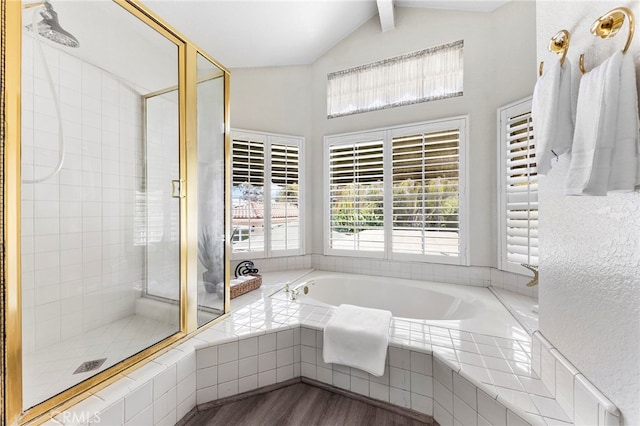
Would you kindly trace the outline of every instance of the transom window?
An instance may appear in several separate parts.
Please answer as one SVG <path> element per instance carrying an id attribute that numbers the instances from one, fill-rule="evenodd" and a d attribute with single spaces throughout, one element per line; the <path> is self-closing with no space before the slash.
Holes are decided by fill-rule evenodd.
<path id="1" fill-rule="evenodd" d="M 443 263 L 466 264 L 465 185 L 465 159 L 464 152 L 467 118 L 458 118 L 364 132 L 325 137 L 325 171 L 326 175 L 325 204 L 325 253 L 330 254 L 365 256 L 393 259 L 426 260 Z"/>
<path id="2" fill-rule="evenodd" d="M 232 224 L 233 231 L 232 248 L 234 254 L 250 252 L 252 257 L 267 257 L 300 254 L 303 248 L 302 242 L 303 204 L 299 189 L 302 184 L 302 160 L 303 138 L 254 132 L 233 130 L 232 135 Z"/>
<path id="3" fill-rule="evenodd" d="M 328 118 L 338 117 L 358 113 L 458 96 L 463 95 L 463 40 L 360 66 L 328 74 L 327 95 L 327 110 Z"/>

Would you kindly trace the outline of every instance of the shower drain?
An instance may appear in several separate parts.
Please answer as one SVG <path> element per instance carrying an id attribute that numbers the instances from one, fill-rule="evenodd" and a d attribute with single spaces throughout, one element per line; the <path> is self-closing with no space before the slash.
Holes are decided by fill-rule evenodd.
<path id="1" fill-rule="evenodd" d="M 101 359 L 88 361 L 87 361 L 83 363 L 75 370 L 73 374 L 75 374 L 87 372 L 100 368 L 102 364 L 106 361 L 106 358 Z"/>

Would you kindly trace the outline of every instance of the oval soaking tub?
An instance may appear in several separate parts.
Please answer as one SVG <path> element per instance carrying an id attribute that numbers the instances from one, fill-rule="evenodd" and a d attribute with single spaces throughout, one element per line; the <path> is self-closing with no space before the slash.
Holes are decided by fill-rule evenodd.
<path id="1" fill-rule="evenodd" d="M 309 292 L 305 295 L 301 287 L 297 299 L 301 303 L 337 306 L 341 304 L 349 304 L 391 311 L 394 317 L 410 319 L 463 330 L 512 338 L 516 335 L 526 335 L 526 331 L 521 327 L 493 294 L 487 288 L 404 279 L 389 277 L 319 271 L 316 270 L 302 277 L 292 284 L 292 288 L 305 281 L 315 283 L 308 286 Z"/>

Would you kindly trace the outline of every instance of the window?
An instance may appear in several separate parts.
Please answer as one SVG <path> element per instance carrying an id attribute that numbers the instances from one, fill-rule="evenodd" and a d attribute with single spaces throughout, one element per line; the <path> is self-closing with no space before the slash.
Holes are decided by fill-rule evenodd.
<path id="1" fill-rule="evenodd" d="M 449 129 L 441 131 L 396 136 L 392 140 L 393 218 L 393 251 L 399 253 L 408 253 L 453 256 L 459 255 L 459 169 L 460 129 Z"/>
<path id="2" fill-rule="evenodd" d="M 326 229 L 325 250 L 326 254 L 364 256 L 392 259 L 415 260 L 457 264 L 466 264 L 464 161 L 464 141 L 466 133 L 466 118 L 460 118 L 384 129 L 368 132 L 325 137 L 326 179 L 325 225 Z"/>
<path id="3" fill-rule="evenodd" d="M 459 96 L 463 95 L 463 40 L 349 69 L 328 74 L 327 99 L 327 115 L 331 118 L 392 107 Z"/>
<path id="4" fill-rule="evenodd" d="M 384 250 L 383 195 L 383 140 L 373 133 L 367 138 L 364 134 L 362 140 L 355 142 L 338 143 L 329 147 L 329 171 L 330 235 L 331 247 L 336 249 L 381 252 Z"/>
<path id="5" fill-rule="evenodd" d="M 538 213 L 537 174 L 535 154 L 535 143 L 531 115 L 531 98 L 526 99 L 499 109 L 500 127 L 500 171 L 499 175 L 500 194 L 500 269 L 519 273 L 523 272 L 521 263 L 538 265 Z"/>
<path id="6" fill-rule="evenodd" d="M 302 184 L 302 158 L 303 138 L 234 130 L 232 136 L 232 224 L 233 232 L 232 243 L 233 253 L 251 253 L 252 257 L 267 257 L 300 254 L 303 248 L 302 243 L 302 213 L 303 203 L 299 188 Z"/>

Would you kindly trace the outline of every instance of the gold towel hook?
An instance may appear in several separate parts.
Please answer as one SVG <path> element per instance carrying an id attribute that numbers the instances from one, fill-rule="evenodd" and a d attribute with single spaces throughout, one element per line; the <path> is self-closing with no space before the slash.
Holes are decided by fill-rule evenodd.
<path id="1" fill-rule="evenodd" d="M 626 15 L 629 21 L 629 31 L 626 43 L 622 51 L 624 53 L 626 53 L 633 39 L 635 27 L 633 12 L 629 8 L 623 7 L 619 7 L 610 11 L 606 14 L 600 17 L 592 24 L 591 33 L 604 39 L 614 37 L 620 30 L 624 22 Z"/>
<path id="2" fill-rule="evenodd" d="M 560 64 L 563 65 L 567 54 L 570 42 L 570 34 L 566 29 L 562 29 L 551 38 L 549 42 L 548 49 L 550 52 L 561 55 Z M 539 75 L 542 75 L 544 61 L 541 61 L 539 68 Z"/>
<path id="3" fill-rule="evenodd" d="M 549 51 L 561 55 L 560 63 L 563 65 L 567 54 L 570 42 L 570 34 L 567 30 L 563 29 L 553 36 L 550 41 L 548 47 Z"/>
<path id="4" fill-rule="evenodd" d="M 593 23 L 590 30 L 593 35 L 598 36 L 603 39 L 614 37 L 621 29 L 625 19 L 625 15 L 628 19 L 629 29 L 627 40 L 622 51 L 623 53 L 627 52 L 631 44 L 634 35 L 635 27 L 635 20 L 633 12 L 628 7 L 620 7 L 613 9 L 600 17 Z M 584 64 L 584 54 L 582 54 L 580 58 L 580 69 L 583 74 L 585 73 Z"/>

